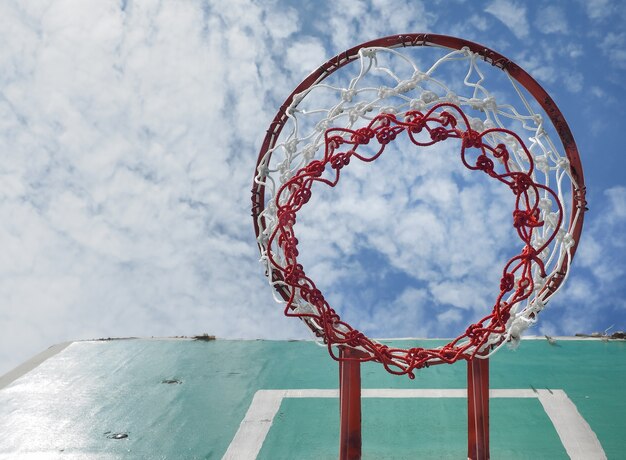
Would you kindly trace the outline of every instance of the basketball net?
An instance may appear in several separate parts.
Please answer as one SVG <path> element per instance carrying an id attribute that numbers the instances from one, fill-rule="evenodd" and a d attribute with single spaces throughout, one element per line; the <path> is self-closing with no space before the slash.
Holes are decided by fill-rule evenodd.
<path id="1" fill-rule="evenodd" d="M 567 278 L 581 228 L 584 211 L 584 187 L 575 145 L 567 127 L 554 125 L 555 116 L 545 112 L 546 101 L 537 101 L 506 69 L 484 71 L 498 63 L 487 64 L 484 56 L 465 47 L 447 53 L 425 68 L 422 58 L 406 50 L 380 46 L 361 47 L 349 60 L 356 61 L 343 69 L 341 77 L 329 74 L 346 63 L 335 63 L 332 71 L 320 72 L 283 106 L 269 132 L 258 160 L 253 189 L 253 213 L 261 257 L 276 300 L 284 305 L 285 315 L 301 318 L 335 358 L 340 358 L 333 346 L 347 346 L 363 353 L 360 361 L 380 361 L 390 373 L 413 375 L 413 370 L 433 364 L 454 362 L 460 359 L 487 358 L 506 343 L 516 345 L 524 331 L 536 322 L 538 315 Z M 368 337 L 342 320 L 298 262 L 298 242 L 294 228 L 299 210 L 307 203 L 317 187 L 336 185 L 351 162 L 374 162 L 397 138 L 412 142 L 416 154 L 434 144 L 450 142 L 458 148 L 459 160 L 466 168 L 501 183 L 512 191 L 515 203 L 512 224 L 523 249 L 504 266 L 491 313 L 472 324 L 458 337 L 446 345 L 437 349 L 412 348 L 407 350 L 391 348 Z M 452 74 L 457 76 L 454 84 L 446 83 Z M 463 69 L 463 80 L 458 79 L 459 69 Z"/>

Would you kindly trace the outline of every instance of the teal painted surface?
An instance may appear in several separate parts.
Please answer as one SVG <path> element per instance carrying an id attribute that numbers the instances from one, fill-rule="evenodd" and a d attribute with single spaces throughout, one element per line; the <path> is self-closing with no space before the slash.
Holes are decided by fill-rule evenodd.
<path id="1" fill-rule="evenodd" d="M 151 340 L 124 340 L 75 343 L 0 391 L 0 458 L 51 458 L 138 459 L 221 459 L 258 389 L 308 388 L 337 389 L 337 368 L 324 349 L 309 342 Z M 491 388 L 563 389 L 596 433 L 609 459 L 624 459 L 626 424 L 626 346 L 625 342 L 559 341 L 553 346 L 545 341 L 525 341 L 517 351 L 503 350 L 491 360 Z M 364 458 L 412 458 L 418 452 L 422 458 L 430 458 L 428 452 L 438 453 L 433 458 L 461 458 L 465 455 L 466 413 L 463 400 L 389 400 L 365 399 L 363 405 Z M 284 400 L 259 457 L 265 459 L 336 458 L 337 446 L 338 407 L 336 399 Z M 555 432 L 537 400 L 492 399 L 492 458 L 566 459 Z M 465 388 L 465 365 L 461 363 L 451 366 L 438 366 L 418 372 L 415 380 L 387 375 L 378 365 L 363 365 L 363 388 Z M 108 439 L 113 433 L 127 433 L 124 439 Z M 162 380 L 178 380 L 182 383 L 166 384 Z M 317 454 L 308 454 L 318 445 Z"/>
<path id="2" fill-rule="evenodd" d="M 465 400 L 456 398 L 436 399 L 382 399 L 364 398 L 362 404 L 363 460 L 447 459 L 456 460 L 467 458 L 467 413 Z M 337 460 L 339 420 L 336 399 L 318 399 L 285 399 L 261 450 L 258 460 L 288 459 L 284 453 L 297 451 L 299 460 Z M 537 399 L 514 399 L 502 398 L 491 401 L 492 418 L 491 423 L 494 428 L 491 438 L 491 457 L 495 459 L 519 460 L 548 459 L 556 460 L 569 458 L 562 446 L 555 430 Z"/>

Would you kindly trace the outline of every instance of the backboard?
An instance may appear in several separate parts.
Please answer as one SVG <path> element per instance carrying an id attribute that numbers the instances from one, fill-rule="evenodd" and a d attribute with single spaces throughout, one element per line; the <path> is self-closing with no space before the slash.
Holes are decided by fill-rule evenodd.
<path id="1" fill-rule="evenodd" d="M 337 459 L 339 421 L 337 364 L 312 342 L 163 339 L 130 339 L 77 342 L 55 348 L 43 358 L 24 365 L 20 372 L 3 377 L 0 392 L 0 458 L 87 458 L 292 459 Z M 626 428 L 626 389 L 626 342 L 560 338 L 553 344 L 542 338 L 528 340 L 517 350 L 506 349 L 491 359 L 491 454 L 494 459 L 622 458 Z M 414 380 L 389 375 L 379 365 L 362 364 L 363 408 L 363 459 L 456 458 L 466 457 L 467 419 L 465 366 L 436 366 L 419 372 Z M 423 340 L 405 340 L 400 345 L 423 344 Z M 437 340 L 429 340 L 427 346 L 437 346 Z"/>

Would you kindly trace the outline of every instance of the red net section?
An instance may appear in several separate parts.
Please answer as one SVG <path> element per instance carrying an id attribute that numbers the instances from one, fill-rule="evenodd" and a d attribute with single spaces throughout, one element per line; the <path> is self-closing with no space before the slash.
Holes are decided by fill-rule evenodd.
<path id="1" fill-rule="evenodd" d="M 537 266 L 541 277 L 547 277 L 541 255 L 554 240 L 562 222 L 563 206 L 558 197 L 550 188 L 535 181 L 533 156 L 516 133 L 500 127 L 478 131 L 472 130 L 470 121 L 458 105 L 443 102 L 424 112 L 414 111 L 405 112 L 402 121 L 392 114 L 384 113 L 373 118 L 367 126 L 358 129 L 332 128 L 326 130 L 324 136 L 324 157 L 307 164 L 280 186 L 276 195 L 276 209 L 277 223 L 269 238 L 267 254 L 273 277 L 281 282 L 280 292 L 286 301 L 285 315 L 298 317 L 308 323 L 327 344 L 329 352 L 334 359 L 340 359 L 332 345 L 348 346 L 365 352 L 360 361 L 375 361 L 381 363 L 390 373 L 414 377 L 413 371 L 431 364 L 452 363 L 461 359 L 470 359 L 493 343 L 488 340 L 492 334 L 504 334 L 514 306 L 528 299 L 535 290 L 533 270 Z M 387 146 L 401 135 L 406 135 L 415 146 L 426 147 L 451 139 L 460 140 L 460 159 L 466 168 L 483 173 L 507 186 L 514 195 L 513 225 L 522 243 L 523 250 L 507 262 L 503 268 L 499 288 L 491 313 L 468 327 L 464 333 L 443 347 L 435 349 L 419 348 L 404 349 L 392 348 L 374 341 L 341 319 L 298 261 L 298 241 L 294 230 L 298 212 L 311 198 L 313 184 L 318 182 L 331 187 L 336 186 L 341 176 L 341 170 L 353 161 L 373 162 L 383 154 Z M 499 133 L 514 138 L 527 161 L 528 167 L 523 171 L 510 168 L 509 151 L 504 144 L 490 145 L 484 136 Z M 533 246 L 533 232 L 545 224 L 540 211 L 540 196 L 550 195 L 559 212 L 551 214 L 557 221 L 549 223 L 552 230 L 539 246 Z M 282 253 L 280 262 L 271 250 L 278 247 Z M 307 308 L 302 308 L 302 302 L 307 303 Z"/>

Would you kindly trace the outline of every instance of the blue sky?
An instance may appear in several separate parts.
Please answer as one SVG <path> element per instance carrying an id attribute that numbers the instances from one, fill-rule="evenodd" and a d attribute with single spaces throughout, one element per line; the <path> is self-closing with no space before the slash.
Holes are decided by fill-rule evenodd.
<path id="1" fill-rule="evenodd" d="M 492 1 L 388 2 L 260 2 L 58 1 L 23 2 L 0 1 L 0 244 L 0 374 L 56 342 L 104 337 L 193 335 L 205 332 L 228 338 L 307 338 L 306 328 L 296 320 L 284 318 L 263 276 L 249 214 L 249 192 L 257 154 L 266 129 L 280 104 L 302 78 L 328 58 L 367 39 L 407 32 L 427 32 L 460 36 L 489 46 L 519 63 L 549 91 L 568 120 L 582 155 L 590 210 L 569 282 L 544 312 L 531 334 L 569 335 L 580 332 L 626 329 L 625 272 L 626 162 L 621 141 L 625 116 L 626 3 L 607 0 L 551 2 Z M 377 336 L 456 336 L 475 318 L 484 301 L 494 296 L 489 270 L 472 270 L 472 276 L 454 276 L 445 262 L 473 247 L 462 239 L 472 215 L 458 212 L 459 241 L 436 246 L 428 257 L 420 257 L 410 239 L 403 241 L 394 198 L 405 194 L 392 166 L 371 164 L 372 184 L 394 184 L 394 194 L 383 194 L 373 185 L 358 192 L 370 197 L 349 216 L 341 216 L 331 198 L 318 200 L 304 233 L 303 252 L 324 290 L 351 323 Z M 384 249 L 390 240 L 401 246 L 403 257 L 391 260 Z M 431 227 L 453 228 L 441 215 L 433 211 Z M 314 244 L 317 237 L 333 233 L 326 247 Z M 349 185 L 340 193 L 344 202 L 353 196 Z M 443 196 L 447 183 L 430 184 Z"/>

